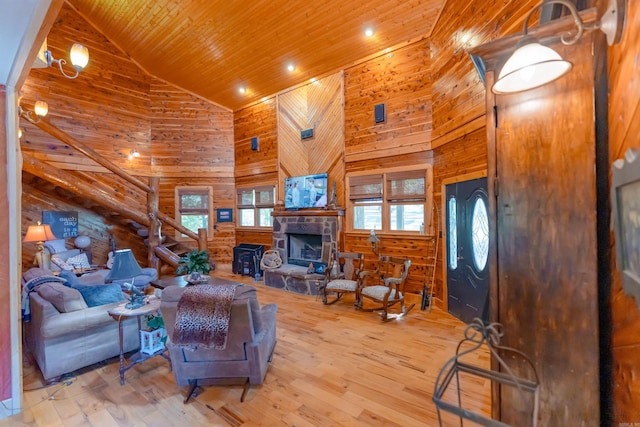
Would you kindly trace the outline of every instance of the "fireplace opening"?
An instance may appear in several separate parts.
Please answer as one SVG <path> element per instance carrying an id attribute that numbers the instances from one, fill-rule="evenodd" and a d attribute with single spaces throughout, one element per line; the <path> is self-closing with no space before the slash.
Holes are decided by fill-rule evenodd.
<path id="1" fill-rule="evenodd" d="M 301 266 L 307 266 L 311 263 L 317 263 L 322 262 L 322 236 L 320 235 L 290 233 L 288 236 L 288 263 Z"/>

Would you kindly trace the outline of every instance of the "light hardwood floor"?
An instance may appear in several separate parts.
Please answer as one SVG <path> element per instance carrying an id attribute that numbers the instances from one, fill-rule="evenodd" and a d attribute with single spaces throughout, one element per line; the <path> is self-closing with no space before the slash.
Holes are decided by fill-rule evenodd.
<path id="1" fill-rule="evenodd" d="M 324 306 L 319 298 L 295 294 L 267 287 L 247 277 L 232 274 L 227 266 L 220 266 L 214 275 L 256 285 L 260 304 L 277 303 L 277 345 L 264 385 L 252 387 L 244 403 L 240 402 L 242 386 L 217 386 L 203 387 L 197 397 L 186 405 L 182 403 L 187 388 L 177 386 L 165 360 L 157 356 L 127 371 L 125 385 L 120 387 L 117 357 L 76 372 L 65 382 L 44 386 L 38 369 L 25 355 L 23 412 L 0 421 L 0 426 L 187 426 L 405 426 L 438 426 L 438 417 L 432 399 L 435 381 L 441 367 L 454 355 L 457 344 L 463 336 L 464 324 L 441 310 L 420 311 L 419 303 L 404 319 L 383 323 L 376 313 L 355 311 L 350 296 L 332 306 Z M 460 380 L 464 408 L 488 414 L 490 410 L 490 383 L 468 376 Z M 476 365 L 488 367 L 490 358 L 485 350 L 474 355 Z M 451 414 L 444 414 L 443 425 L 459 425 Z M 453 386 L 446 399 L 453 401 Z"/>

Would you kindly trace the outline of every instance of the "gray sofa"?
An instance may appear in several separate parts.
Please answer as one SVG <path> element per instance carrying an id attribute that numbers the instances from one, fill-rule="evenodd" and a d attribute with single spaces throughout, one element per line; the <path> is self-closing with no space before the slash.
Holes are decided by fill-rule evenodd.
<path id="1" fill-rule="evenodd" d="M 170 341 L 174 332 L 178 303 L 186 288 L 171 285 L 161 292 L 161 311 L 168 337 L 167 343 L 177 384 L 181 386 L 190 385 L 191 387 L 185 399 L 186 403 L 197 385 L 238 383 L 246 385 L 240 401 L 243 401 L 250 384 L 262 384 L 266 374 L 276 342 L 276 304 L 270 304 L 260 307 L 254 287 L 238 284 L 231 307 L 226 347 L 222 350 L 199 347 L 195 349 L 178 346 Z M 216 286 L 214 285 L 196 285 L 200 286 Z"/>
<path id="2" fill-rule="evenodd" d="M 65 285 L 60 278 L 55 278 L 48 269 L 33 268 L 23 274 L 23 287 L 32 287 L 31 292 L 22 292 L 29 302 L 27 311 L 30 315 L 23 322 L 24 341 L 26 348 L 30 351 L 41 371 L 45 381 L 49 382 L 56 379 L 60 376 L 115 356 L 119 355 L 118 322 L 111 318 L 107 312 L 110 308 L 122 303 L 126 297 L 120 290 L 118 285 L 102 285 L 98 283 L 90 285 L 79 286 L 75 289 Z M 123 321 L 124 342 L 124 352 L 132 351 L 139 347 L 138 323 L 134 317 Z M 104 288 L 100 286 L 109 286 L 109 300 L 116 299 L 114 293 L 120 293 L 120 301 L 93 306 L 106 297 L 100 296 Z"/>

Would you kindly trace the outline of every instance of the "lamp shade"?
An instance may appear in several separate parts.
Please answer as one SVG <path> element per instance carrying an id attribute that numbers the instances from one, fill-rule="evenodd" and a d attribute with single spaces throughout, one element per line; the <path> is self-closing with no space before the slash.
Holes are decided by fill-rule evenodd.
<path id="1" fill-rule="evenodd" d="M 108 275 L 104 278 L 106 282 L 115 280 L 130 279 L 143 273 L 142 270 L 135 258 L 130 248 L 115 251 L 112 268 Z"/>
<path id="2" fill-rule="evenodd" d="M 50 240 L 57 240 L 56 236 L 54 235 L 51 229 L 49 224 L 42 224 L 38 223 L 37 225 L 33 225 L 29 226 L 26 234 L 22 242 L 42 242 Z"/>
<path id="3" fill-rule="evenodd" d="M 78 236 L 77 236 L 73 244 L 77 247 L 75 248 L 84 249 L 89 248 L 91 244 L 91 240 L 89 236 L 84 235 L 80 235 Z"/>
<path id="4" fill-rule="evenodd" d="M 76 43 L 72 45 L 70 52 L 70 59 L 73 66 L 77 71 L 81 71 L 87 64 L 89 59 L 89 55 L 88 48 L 80 44 Z"/>
<path id="5" fill-rule="evenodd" d="M 34 107 L 34 111 L 37 116 L 41 118 L 46 116 L 48 112 L 48 104 L 45 102 L 40 100 L 35 102 Z"/>
<path id="6" fill-rule="evenodd" d="M 496 94 L 514 93 L 524 91 L 538 87 L 548 83 L 560 77 L 566 73 L 572 68 L 572 64 L 568 61 L 564 60 L 557 52 L 550 48 L 542 45 L 534 39 L 530 39 L 527 43 L 517 48 L 511 56 L 506 62 L 499 74 L 498 79 L 491 89 Z"/>

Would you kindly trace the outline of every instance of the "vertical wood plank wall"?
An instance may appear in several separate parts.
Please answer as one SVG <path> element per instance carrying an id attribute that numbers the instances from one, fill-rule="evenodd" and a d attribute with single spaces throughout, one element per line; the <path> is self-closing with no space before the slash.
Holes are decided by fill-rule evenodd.
<path id="1" fill-rule="evenodd" d="M 610 83 L 609 112 L 609 158 L 610 162 L 623 157 L 625 152 L 630 148 L 640 150 L 640 82 L 637 53 L 640 49 L 640 4 L 633 0 L 628 2 L 626 30 L 621 44 L 609 48 L 609 79 Z M 640 364 L 638 355 L 640 354 L 640 311 L 638 301 L 623 292 L 620 271 L 616 266 L 614 242 L 612 240 L 613 254 L 611 261 L 613 273 L 611 304 L 613 331 L 612 340 L 613 364 L 613 384 L 614 420 L 617 425 L 640 422 Z"/>

